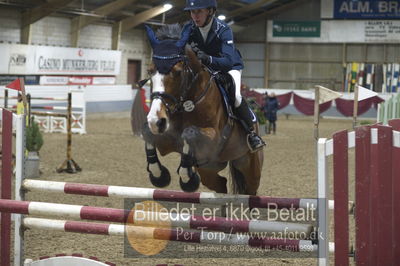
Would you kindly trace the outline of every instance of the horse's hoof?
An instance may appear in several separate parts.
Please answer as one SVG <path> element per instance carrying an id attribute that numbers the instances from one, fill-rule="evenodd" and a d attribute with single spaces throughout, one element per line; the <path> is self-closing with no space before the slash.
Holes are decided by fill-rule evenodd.
<path id="1" fill-rule="evenodd" d="M 180 185 L 182 190 L 186 192 L 192 192 L 196 191 L 199 187 L 200 183 L 200 178 L 198 174 L 196 173 L 192 173 L 188 182 L 186 183 L 183 182 L 181 178 L 180 179 Z"/>
<path id="2" fill-rule="evenodd" d="M 159 177 L 154 177 L 152 173 L 149 173 L 149 177 L 152 184 L 156 187 L 161 187 L 159 188 L 165 187 L 169 185 L 171 181 L 171 177 L 169 172 L 167 168 L 161 165 L 161 176 Z"/>

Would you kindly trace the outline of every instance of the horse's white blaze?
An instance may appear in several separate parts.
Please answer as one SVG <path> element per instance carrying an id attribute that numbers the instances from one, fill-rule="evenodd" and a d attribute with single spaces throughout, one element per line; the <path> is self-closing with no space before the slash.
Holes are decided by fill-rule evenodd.
<path id="1" fill-rule="evenodd" d="M 153 134 L 157 134 L 157 128 L 156 124 L 159 119 L 158 114 L 161 110 L 161 105 L 162 103 L 160 99 L 154 99 L 152 102 L 150 110 L 147 116 L 147 120 L 150 128 Z"/>
<path id="2" fill-rule="evenodd" d="M 154 99 L 152 102 L 150 110 L 147 116 L 147 119 L 149 126 L 150 129 L 153 134 L 159 134 L 158 129 L 156 124 L 157 122 L 161 117 L 159 117 L 160 113 L 162 109 L 162 101 L 159 99 Z M 156 72 L 156 74 L 152 76 L 153 92 L 164 92 L 165 88 L 163 82 L 164 75 L 163 75 L 158 72 Z M 167 129 L 168 127 L 168 120 L 167 122 Z"/>

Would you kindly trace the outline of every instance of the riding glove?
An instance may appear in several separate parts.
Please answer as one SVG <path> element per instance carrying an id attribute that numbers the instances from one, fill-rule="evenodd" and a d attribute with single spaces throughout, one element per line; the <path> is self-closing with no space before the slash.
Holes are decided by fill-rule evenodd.
<path id="1" fill-rule="evenodd" d="M 193 42 L 189 44 L 191 45 L 192 51 L 197 55 L 198 59 L 200 59 L 203 64 L 209 66 L 211 62 L 211 56 L 210 56 L 198 48 L 198 44 L 197 44 Z"/>
<path id="2" fill-rule="evenodd" d="M 197 54 L 200 49 L 198 48 L 198 44 L 197 44 L 193 42 L 191 43 L 190 44 L 190 45 L 192 49 L 193 52 L 197 55 Z"/>
<path id="3" fill-rule="evenodd" d="M 204 52 L 200 50 L 197 53 L 197 57 L 200 59 L 203 64 L 207 66 L 211 64 L 211 56 L 210 56 Z"/>

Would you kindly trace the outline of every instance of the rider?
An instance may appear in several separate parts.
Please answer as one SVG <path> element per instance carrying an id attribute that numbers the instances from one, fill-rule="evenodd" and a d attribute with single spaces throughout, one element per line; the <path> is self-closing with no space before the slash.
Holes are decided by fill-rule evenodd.
<path id="1" fill-rule="evenodd" d="M 186 0 L 186 5 L 184 11 L 190 11 L 192 31 L 188 41 L 191 45 L 202 63 L 214 71 L 219 71 L 229 73 L 232 77 L 235 83 L 235 114 L 244 122 L 243 124 L 247 132 L 247 138 L 250 150 L 254 152 L 262 148 L 266 143 L 254 132 L 254 125 L 252 120 L 253 116 L 247 104 L 246 100 L 242 98 L 240 90 L 241 84 L 241 73 L 244 66 L 239 52 L 235 47 L 233 41 L 233 34 L 231 28 L 225 23 L 214 17 L 217 6 L 216 0 Z"/>

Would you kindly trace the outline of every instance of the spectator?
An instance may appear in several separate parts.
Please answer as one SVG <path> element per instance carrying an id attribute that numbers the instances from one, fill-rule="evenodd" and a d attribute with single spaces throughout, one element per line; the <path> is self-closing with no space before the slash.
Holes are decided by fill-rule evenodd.
<path id="1" fill-rule="evenodd" d="M 276 97 L 274 93 L 273 92 L 268 95 L 266 95 L 264 108 L 264 112 L 267 120 L 268 120 L 268 129 L 267 134 L 271 133 L 276 134 L 276 128 L 277 112 L 279 108 L 279 102 Z"/>

